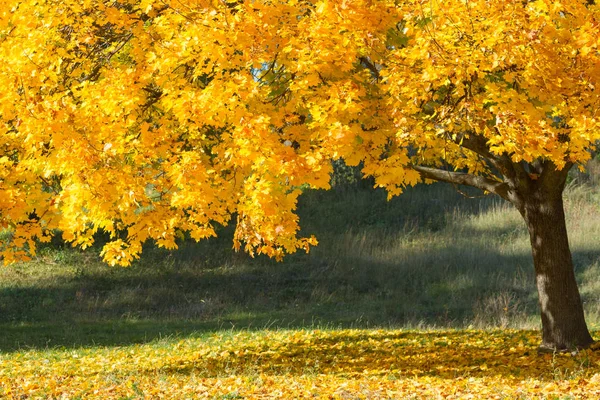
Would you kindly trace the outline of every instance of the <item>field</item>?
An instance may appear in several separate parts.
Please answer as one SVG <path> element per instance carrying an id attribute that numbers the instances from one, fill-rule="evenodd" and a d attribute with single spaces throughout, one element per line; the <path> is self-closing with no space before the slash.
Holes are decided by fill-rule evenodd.
<path id="1" fill-rule="evenodd" d="M 309 253 L 290 256 L 283 263 L 234 253 L 231 249 L 231 228 L 222 228 L 221 237 L 197 244 L 183 240 L 176 253 L 148 247 L 142 259 L 130 268 L 112 268 L 100 263 L 97 247 L 83 253 L 57 241 L 41 250 L 34 261 L 0 269 L 0 395 L 9 398 L 269 398 L 292 397 L 375 398 L 598 398 L 600 394 L 600 355 L 591 351 L 570 355 L 536 355 L 539 323 L 528 235 L 518 213 L 499 200 L 439 184 L 408 189 L 405 194 L 387 203 L 384 193 L 355 185 L 340 185 L 330 192 L 306 192 L 300 205 L 301 223 L 306 233 L 315 233 L 321 244 Z M 566 200 L 570 241 L 590 329 L 600 329 L 600 218 L 600 190 L 578 174 L 568 186 Z"/>

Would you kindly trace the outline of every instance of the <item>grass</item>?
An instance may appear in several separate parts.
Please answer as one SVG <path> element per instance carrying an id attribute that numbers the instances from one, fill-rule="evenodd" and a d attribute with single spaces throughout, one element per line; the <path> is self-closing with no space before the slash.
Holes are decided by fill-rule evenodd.
<path id="1" fill-rule="evenodd" d="M 98 247 L 82 252 L 57 241 L 41 249 L 35 260 L 0 269 L 0 398 L 211 398 L 215 399 L 315 397 L 340 398 L 562 398 L 600 397 L 600 360 L 596 351 L 569 355 L 536 355 L 539 321 L 528 235 L 519 214 L 506 203 L 491 197 L 466 197 L 450 185 L 437 184 L 407 189 L 405 194 L 388 202 L 384 192 L 364 189 L 360 183 L 328 191 L 308 191 L 302 196 L 299 211 L 304 232 L 317 235 L 321 243 L 308 254 L 294 254 L 280 263 L 261 257 L 254 259 L 231 250 L 232 228 L 223 228 L 219 237 L 200 243 L 182 241 L 179 251 L 169 252 L 148 246 L 141 260 L 128 268 L 109 267 L 100 261 Z M 567 217 L 576 271 L 590 328 L 600 328 L 600 270 L 599 221 L 600 189 L 577 177 L 566 190 Z"/>
<path id="2" fill-rule="evenodd" d="M 229 329 L 249 329 L 311 327 L 365 328 L 369 327 L 506 328 L 537 329 L 539 321 L 528 235 L 520 216 L 511 206 L 493 197 L 466 197 L 450 185 L 435 184 L 407 189 L 405 194 L 388 202 L 384 192 L 364 189 L 360 185 L 342 186 L 335 190 L 307 192 L 301 199 L 299 211 L 304 232 L 316 234 L 321 243 L 308 254 L 295 254 L 280 263 L 261 257 L 254 259 L 231 250 L 232 228 L 224 228 L 218 238 L 199 243 L 184 241 L 175 253 L 148 247 L 141 260 L 128 268 L 108 267 L 100 261 L 97 248 L 82 252 L 56 242 L 42 249 L 34 261 L 0 269 L 0 350 L 9 351 L 24 348 L 68 347 L 141 343 L 165 336 Z M 576 269 L 590 327 L 595 330 L 600 325 L 600 249 L 598 245 L 600 190 L 590 185 L 571 183 L 566 193 L 568 224 Z"/>

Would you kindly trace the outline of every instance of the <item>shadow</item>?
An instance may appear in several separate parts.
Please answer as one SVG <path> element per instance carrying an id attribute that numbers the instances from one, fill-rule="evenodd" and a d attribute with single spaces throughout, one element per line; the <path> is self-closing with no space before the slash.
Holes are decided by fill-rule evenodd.
<path id="1" fill-rule="evenodd" d="M 120 270 L 130 276 L 99 277 L 95 274 L 83 275 L 55 286 L 8 288 L 0 289 L 0 327 L 3 333 L 0 337 L 0 350 L 6 352 L 27 348 L 110 346 L 149 342 L 167 336 L 192 336 L 214 331 L 318 327 L 323 328 L 359 328 L 413 326 L 462 327 L 471 324 L 478 313 L 486 315 L 486 326 L 503 326 L 502 318 L 513 319 L 518 317 L 538 319 L 537 299 L 532 280 L 524 282 L 514 280 L 494 286 L 489 283 L 495 278 L 498 284 L 498 273 L 473 275 L 471 268 L 461 272 L 457 267 L 426 271 L 410 271 L 401 265 L 369 262 L 364 269 L 353 268 L 362 261 L 355 259 L 341 269 L 324 261 L 275 267 L 233 268 L 220 274 L 216 271 L 171 270 L 167 275 L 142 271 Z M 527 257 L 502 258 L 495 254 L 500 264 L 525 265 Z M 581 259 L 598 259 L 600 252 L 578 252 L 575 256 Z M 497 300 L 491 293 L 510 293 L 512 297 Z M 591 294 L 584 302 L 597 300 Z M 484 303 L 491 297 L 492 303 Z"/>
<path id="2" fill-rule="evenodd" d="M 534 286 L 531 256 L 519 221 L 493 225 L 474 225 L 453 229 L 451 212 L 460 201 L 467 201 L 460 215 L 474 215 L 495 210 L 499 203 L 488 198 L 465 199 L 451 187 L 432 185 L 414 189 L 388 203 L 381 191 L 314 192 L 302 200 L 300 212 L 306 231 L 317 234 L 321 243 L 308 254 L 294 254 L 280 264 L 260 256 L 254 259 L 231 251 L 231 227 L 222 228 L 220 237 L 199 243 L 184 241 L 176 253 L 148 247 L 142 259 L 129 268 L 112 268 L 102 264 L 97 254 L 64 249 L 57 245 L 43 249 L 37 261 L 2 270 L 0 290 L 0 351 L 9 352 L 24 348 L 110 346 L 149 342 L 167 336 L 193 336 L 215 331 L 315 327 L 335 328 L 410 327 L 520 326 L 523 321 L 535 326 L 538 320 L 537 297 Z M 578 276 L 585 274 L 600 257 L 600 251 L 574 251 Z M 525 251 L 500 249 L 518 241 L 523 242 Z M 599 294 L 591 291 L 583 297 L 589 304 L 598 302 Z"/>
<path id="3" fill-rule="evenodd" d="M 349 230 L 372 229 L 387 229 L 397 231 L 417 228 L 432 231 L 438 231 L 448 225 L 452 211 L 459 207 L 462 213 L 469 215 L 485 212 L 505 202 L 498 197 L 491 195 L 483 195 L 481 191 L 467 186 L 454 186 L 443 183 L 406 187 L 404 193 L 388 200 L 386 191 L 382 189 L 373 189 L 361 185 L 343 189 L 323 190 L 314 190 L 306 192 L 299 198 L 298 211 L 303 232 L 318 235 L 335 233 L 339 234 Z"/>

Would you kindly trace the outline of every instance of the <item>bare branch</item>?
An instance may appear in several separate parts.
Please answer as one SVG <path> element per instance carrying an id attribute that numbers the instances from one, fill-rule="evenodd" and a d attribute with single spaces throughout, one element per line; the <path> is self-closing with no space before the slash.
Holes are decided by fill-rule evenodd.
<path id="1" fill-rule="evenodd" d="M 531 182 L 529 175 L 521 164 L 513 162 L 507 154 L 498 155 L 491 153 L 487 144 L 487 140 L 485 137 L 469 132 L 467 136 L 458 137 L 455 142 L 463 147 L 476 153 L 488 160 L 503 176 L 508 184 L 514 189 L 518 187 L 526 190 Z"/>
<path id="2" fill-rule="evenodd" d="M 509 200 L 508 194 L 510 189 L 507 183 L 493 180 L 482 176 L 478 176 L 466 173 L 446 171 L 434 168 L 415 165 L 411 167 L 420 173 L 423 178 L 451 183 L 455 184 L 471 186 L 476 188 L 496 194 L 505 199 Z"/>

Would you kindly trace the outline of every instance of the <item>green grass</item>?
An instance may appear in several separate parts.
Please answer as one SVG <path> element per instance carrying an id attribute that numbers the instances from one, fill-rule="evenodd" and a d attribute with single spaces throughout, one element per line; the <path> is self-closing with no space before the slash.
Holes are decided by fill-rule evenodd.
<path id="1" fill-rule="evenodd" d="M 23 348 L 68 347 L 141 343 L 165 336 L 199 335 L 218 330 L 308 327 L 342 327 L 537 328 L 539 324 L 528 235 L 520 216 L 511 206 L 493 197 L 467 198 L 450 185 L 436 184 L 407 189 L 405 194 L 388 202 L 384 192 L 366 189 L 358 185 L 327 191 L 309 191 L 302 196 L 299 211 L 304 233 L 316 235 L 321 243 L 308 254 L 295 254 L 278 263 L 262 257 L 254 258 L 231 251 L 232 228 L 223 228 L 220 237 L 199 243 L 182 242 L 178 251 L 169 252 L 148 246 L 139 262 L 128 268 L 110 267 L 101 262 L 96 248 L 83 252 L 58 243 L 42 248 L 34 261 L 3 268 L 0 273 L 0 349 L 6 351 Z M 598 208 L 600 204 L 600 190 L 587 185 L 570 184 L 566 196 L 567 216 L 574 259 L 590 327 L 596 330 L 600 322 L 600 256 Z"/>

